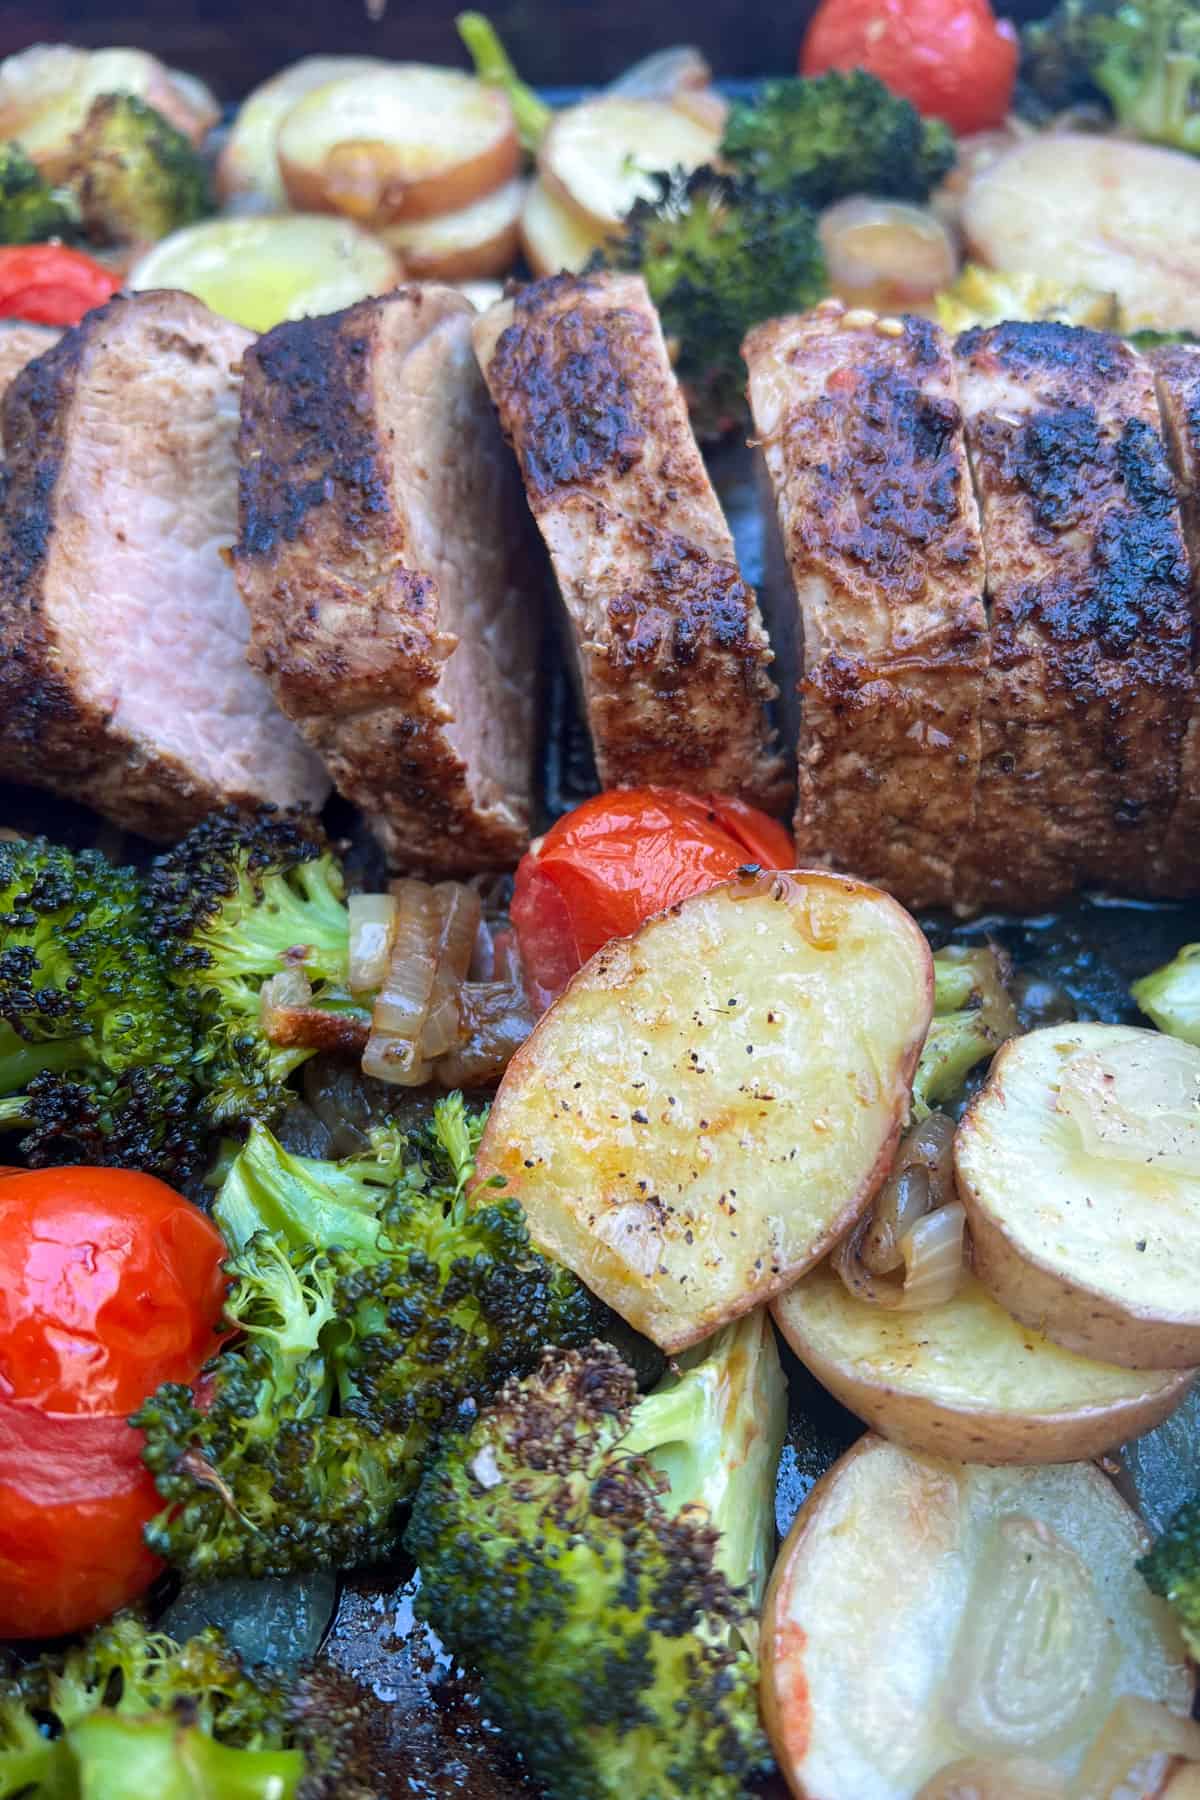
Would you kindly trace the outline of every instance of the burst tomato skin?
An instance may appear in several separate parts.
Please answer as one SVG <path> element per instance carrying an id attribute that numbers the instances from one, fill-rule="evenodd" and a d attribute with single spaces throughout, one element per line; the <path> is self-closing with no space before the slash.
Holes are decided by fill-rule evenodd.
<path id="1" fill-rule="evenodd" d="M 582 963 L 614 937 L 631 934 L 648 916 L 730 877 L 746 865 L 787 869 L 795 863 L 792 841 L 783 826 L 744 802 L 722 798 L 704 798 L 653 786 L 601 794 L 559 819 L 522 860 L 517 872 L 511 912 L 530 998 L 541 1008 L 550 1003 Z"/>
<path id="2" fill-rule="evenodd" d="M 1019 58 L 1019 38 L 1008 20 L 997 20 L 987 0 L 822 0 L 805 37 L 800 62 L 801 73 L 809 77 L 837 69 L 864 68 L 928 116 L 942 118 L 961 135 L 999 127 L 1010 109 Z"/>
<path id="3" fill-rule="evenodd" d="M 226 1246 L 212 1223 L 186 1200 L 155 1178 L 109 1169 L 78 1168 L 15 1173 L 0 1181 L 0 1637 L 40 1637 L 86 1627 L 144 1592 L 160 1566 L 143 1545 L 142 1526 L 160 1507 L 153 1481 L 140 1462 L 141 1439 L 126 1419 L 162 1381 L 192 1382 L 219 1340 L 217 1331 L 224 1295 Z"/>

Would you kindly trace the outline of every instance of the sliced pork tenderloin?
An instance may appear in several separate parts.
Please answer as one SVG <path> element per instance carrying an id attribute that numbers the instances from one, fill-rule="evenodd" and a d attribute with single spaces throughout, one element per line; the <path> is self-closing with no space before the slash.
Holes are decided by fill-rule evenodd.
<path id="1" fill-rule="evenodd" d="M 1200 347 L 1170 346 L 1153 351 L 1149 358 L 1154 373 L 1169 454 L 1176 479 L 1184 535 L 1190 561 L 1194 655 L 1200 648 Z M 1188 895 L 1200 894 L 1200 689 L 1191 707 L 1182 749 L 1180 791 L 1173 810 L 1152 884 L 1157 893 Z"/>
<path id="2" fill-rule="evenodd" d="M 959 337 L 957 355 L 968 448 L 983 519 L 992 657 L 984 689 L 980 777 L 960 896 L 967 904 L 1040 909 L 1086 881 L 1122 890 L 1146 889 L 1179 790 L 1181 742 L 1192 702 L 1191 629 L 1187 563 L 1150 366 L 1127 345 L 1107 334 L 1051 323 L 1006 323 Z"/>
<path id="3" fill-rule="evenodd" d="M 768 322 L 751 332 L 744 347 L 754 424 L 778 519 L 777 550 L 768 556 L 768 615 L 786 689 L 800 695 L 797 849 L 801 861 L 819 861 L 878 883 L 912 906 L 948 905 L 956 898 L 955 866 L 969 832 L 979 763 L 980 701 L 988 651 L 980 526 L 969 478 L 950 342 L 940 328 L 921 319 L 884 320 L 831 299 L 806 315 Z"/>
<path id="4" fill-rule="evenodd" d="M 274 704 L 267 684 L 245 662 L 248 622 L 225 559 L 236 530 L 238 370 L 250 336 L 182 293 L 151 292 L 116 300 L 89 315 L 19 374 L 5 396 L 6 495 L 0 527 L 0 774 L 84 800 L 125 827 L 162 840 L 179 834 L 211 809 L 230 801 L 317 805 L 329 787 L 321 766 Z"/>
<path id="5" fill-rule="evenodd" d="M 33 360 L 52 347 L 62 334 L 53 328 L 22 322 L 0 322 L 0 429 L 2 429 L 2 412 L 3 396 L 18 374 Z M 3 453 L 3 439 L 0 435 L 0 457 Z"/>
<path id="6" fill-rule="evenodd" d="M 269 680 L 280 705 L 324 759 L 338 789 L 368 814 L 392 863 L 405 868 L 459 874 L 514 865 L 529 841 L 537 657 L 544 576 L 530 554 L 535 542 L 514 460 L 504 444 L 472 350 L 470 301 L 448 287 L 410 287 L 335 314 L 281 325 L 261 338 L 247 354 L 241 425 L 240 535 L 234 564 L 252 624 L 252 660 Z"/>
<path id="7" fill-rule="evenodd" d="M 768 723 L 770 648 L 754 595 L 740 575 L 730 533 L 699 453 L 654 308 L 640 277 L 604 274 L 547 278 L 488 310 L 475 324 L 476 349 L 503 427 L 519 458 L 529 504 L 547 545 L 562 599 L 601 781 L 607 788 L 655 783 L 736 795 L 776 811 L 787 803 L 791 780 Z"/>

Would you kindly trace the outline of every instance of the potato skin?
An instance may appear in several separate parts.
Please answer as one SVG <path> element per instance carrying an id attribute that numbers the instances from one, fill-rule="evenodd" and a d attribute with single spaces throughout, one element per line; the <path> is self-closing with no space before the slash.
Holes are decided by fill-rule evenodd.
<path id="1" fill-rule="evenodd" d="M 456 234 L 437 230 L 444 220 L 415 221 L 381 232 L 384 241 L 395 251 L 409 279 L 459 281 L 505 275 L 515 261 L 520 247 L 519 220 L 523 189 L 514 181 L 511 209 L 492 224 L 486 235 L 472 237 L 468 229 L 456 242 Z"/>

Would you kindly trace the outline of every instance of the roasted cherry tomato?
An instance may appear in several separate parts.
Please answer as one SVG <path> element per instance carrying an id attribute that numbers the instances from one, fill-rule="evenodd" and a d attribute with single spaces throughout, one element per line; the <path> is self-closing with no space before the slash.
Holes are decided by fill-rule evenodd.
<path id="1" fill-rule="evenodd" d="M 527 988 L 534 1003 L 542 1008 L 560 992 L 575 971 L 611 938 L 631 934 L 646 917 L 725 879 L 748 865 L 776 868 L 793 867 L 794 849 L 786 829 L 760 811 L 738 800 L 699 798 L 665 788 L 622 790 L 597 796 L 556 822 L 522 860 L 517 872 L 511 916 L 517 935 Z"/>
<path id="2" fill-rule="evenodd" d="M 79 323 L 87 312 L 105 303 L 121 288 L 121 278 L 86 254 L 53 243 L 0 248 L 0 318 L 14 318 L 47 325 L 68 327 Z"/>
<path id="3" fill-rule="evenodd" d="M 88 1626 L 143 1592 L 160 1566 L 145 1548 L 141 1528 L 160 1506 L 152 1479 L 140 1462 L 141 1439 L 126 1419 L 163 1381 L 192 1382 L 218 1342 L 227 1251 L 219 1232 L 197 1208 L 153 1177 L 108 1169 L 70 1168 L 11 1174 L 0 1182 L 0 1637 L 48 1636 Z"/>
<path id="4" fill-rule="evenodd" d="M 1010 21 L 996 19 L 988 0 L 823 0 L 811 23 L 801 52 L 801 73 L 809 76 L 857 67 L 868 70 L 894 92 L 910 100 L 923 115 L 942 118 L 962 135 L 1000 126 L 1010 109 L 1019 58 L 1019 41 Z"/>

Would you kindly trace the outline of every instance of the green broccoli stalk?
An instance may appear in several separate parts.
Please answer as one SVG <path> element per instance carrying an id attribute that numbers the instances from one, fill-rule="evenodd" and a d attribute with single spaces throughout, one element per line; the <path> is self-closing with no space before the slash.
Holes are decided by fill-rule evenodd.
<path id="1" fill-rule="evenodd" d="M 760 1313 L 730 1328 L 667 1386 L 639 1402 L 633 1374 L 610 1347 L 595 1342 L 583 1351 L 548 1350 L 536 1374 L 508 1384 L 468 1431 L 446 1439 L 418 1492 L 405 1542 L 421 1569 L 419 1608 L 451 1651 L 481 1678 L 485 1703 L 552 1800 L 646 1800 L 678 1792 L 734 1800 L 769 1762 L 758 1723 L 754 1646 L 761 1585 L 773 1540 L 773 1486 L 787 1408 L 769 1321 Z"/>
<path id="2" fill-rule="evenodd" d="M 479 80 L 504 92 L 510 101 L 522 146 L 529 154 L 536 152 L 553 118 L 553 109 L 519 77 L 495 28 L 486 16 L 469 10 L 458 15 L 455 22 L 461 39 L 472 59 Z"/>
<path id="3" fill-rule="evenodd" d="M 1172 961 L 1131 983 L 1131 994 L 1139 1007 L 1163 1032 L 1200 1047 L 1200 943 L 1183 946 Z"/>
<path id="4" fill-rule="evenodd" d="M 1066 0 L 1048 18 L 1027 26 L 1023 34 L 1022 89 L 1035 111 L 1098 102 L 1108 105 L 1121 128 L 1145 140 L 1200 154 L 1200 16 L 1192 0 Z"/>
<path id="5" fill-rule="evenodd" d="M 213 1210 L 234 1250 L 226 1314 L 237 1336 L 204 1371 L 197 1393 L 182 1385 L 161 1386 L 134 1418 L 147 1437 L 144 1455 L 165 1505 L 146 1533 L 154 1550 L 193 1578 L 367 1565 L 396 1551 L 400 1517 L 435 1435 L 463 1402 L 486 1394 L 515 1369 L 530 1365 L 545 1341 L 584 1342 L 596 1328 L 592 1301 L 577 1280 L 532 1249 L 521 1210 L 512 1199 L 471 1204 L 466 1193 L 481 1125 L 456 1094 L 438 1103 L 430 1128 L 408 1140 L 389 1130 L 375 1134 L 371 1153 L 339 1164 L 287 1155 L 264 1128 L 256 1128 L 230 1170 Z"/>
<path id="6" fill-rule="evenodd" d="M 0 245 L 22 245 L 73 236 L 79 223 L 77 210 L 69 193 L 50 186 L 18 142 L 0 143 Z"/>
<path id="7" fill-rule="evenodd" d="M 172 231 L 202 218 L 212 209 L 205 163 L 189 139 L 145 101 L 127 93 L 97 97 L 72 142 L 67 180 L 76 195 L 84 229 L 92 240 L 101 244 L 157 241 Z"/>
<path id="8" fill-rule="evenodd" d="M 999 955 L 989 948 L 970 949 L 952 945 L 934 955 L 935 995 L 934 1015 L 914 1079 L 911 1119 L 918 1124 L 936 1107 L 959 1097 L 970 1071 L 990 1056 L 1019 1029 L 1015 1009 L 1005 983 L 1005 970 Z"/>
<path id="9" fill-rule="evenodd" d="M 832 72 L 813 79 L 787 79 L 767 83 L 758 99 L 732 106 L 721 147 L 722 160 L 759 191 L 788 195 L 818 209 L 853 193 L 923 202 L 951 169 L 957 156 L 953 132 L 940 120 L 922 118 L 915 108 L 862 69 L 846 73 Z"/>
<path id="10" fill-rule="evenodd" d="M 1173 1609 L 1191 1655 L 1200 1661 L 1200 1495 L 1183 1505 L 1170 1521 L 1148 1555 L 1139 1562 L 1138 1567 L 1152 1591 L 1166 1599 Z"/>
<path id="11" fill-rule="evenodd" d="M 209 818 L 151 866 L 149 885 L 154 923 L 200 1044 L 198 1075 L 206 1091 L 206 1111 L 213 1125 L 226 1126 L 274 1118 L 289 1103 L 288 1076 L 319 1049 L 361 1049 L 369 1027 L 370 1011 L 348 993 L 349 923 L 342 869 L 314 825 L 265 806 L 249 816 L 230 809 Z M 283 1023 L 264 1022 L 265 1001 L 280 981 L 301 992 L 276 1012 Z"/>
<path id="12" fill-rule="evenodd" d="M 193 1035 L 152 938 L 144 892 L 136 870 L 115 867 L 96 851 L 72 852 L 39 839 L 0 840 L 0 1131 L 21 1130 L 20 1152 L 34 1166 L 79 1160 L 143 1170 L 179 1182 L 194 1169 L 199 1151 L 191 1070 L 194 1052 Z"/>
<path id="13" fill-rule="evenodd" d="M 201 1800 L 289 1800 L 303 1792 L 307 1800 L 366 1800 L 357 1772 L 361 1757 L 362 1698 L 351 1683 L 303 1675 L 291 1691 L 263 1675 L 249 1675 L 216 1632 L 208 1630 L 182 1644 L 151 1630 L 133 1615 L 121 1614 L 66 1650 L 9 1670 L 0 1683 L 0 1800 L 19 1795 L 28 1800 Z"/>
<path id="14" fill-rule="evenodd" d="M 766 193 L 703 168 L 689 177 L 658 175 L 656 198 L 639 200 L 628 217 L 622 238 L 610 242 L 597 259 L 598 265 L 641 273 L 662 319 L 697 432 L 717 437 L 745 416 L 746 373 L 740 346 L 751 326 L 772 315 L 806 308 L 828 290 L 814 212 L 800 199 Z"/>

